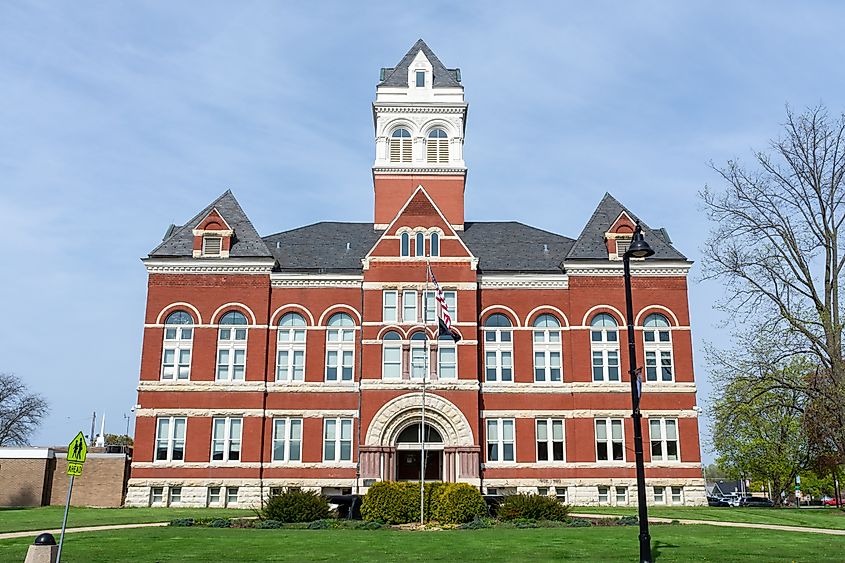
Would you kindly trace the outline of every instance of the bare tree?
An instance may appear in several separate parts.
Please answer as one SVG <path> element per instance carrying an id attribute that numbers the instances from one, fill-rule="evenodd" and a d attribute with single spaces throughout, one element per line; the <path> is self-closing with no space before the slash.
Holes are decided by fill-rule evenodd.
<path id="1" fill-rule="evenodd" d="M 0 373 L 0 446 L 27 445 L 32 434 L 49 412 L 48 404 L 42 395 L 29 392 L 27 387 L 21 379 L 14 374 Z"/>
<path id="2" fill-rule="evenodd" d="M 824 410 L 829 421 L 845 420 L 841 413 L 845 391 L 845 362 L 842 357 L 843 333 L 840 287 L 845 265 L 843 226 L 845 217 L 845 114 L 831 119 L 825 107 L 819 106 L 797 115 L 788 110 L 783 136 L 771 142 L 770 151 L 756 153 L 751 167 L 730 160 L 724 168 L 713 167 L 726 182 L 726 190 L 715 191 L 708 187 L 701 193 L 708 216 L 712 222 L 711 235 L 704 250 L 703 269 L 706 277 L 723 281 L 727 294 L 720 306 L 752 332 L 770 335 L 769 345 L 779 357 L 802 356 L 818 367 L 811 376 L 781 381 L 776 378 L 777 370 L 764 370 L 761 374 L 772 388 L 790 388 L 804 392 L 816 411 Z M 840 453 L 845 452 L 845 443 L 840 440 L 836 446 Z"/>

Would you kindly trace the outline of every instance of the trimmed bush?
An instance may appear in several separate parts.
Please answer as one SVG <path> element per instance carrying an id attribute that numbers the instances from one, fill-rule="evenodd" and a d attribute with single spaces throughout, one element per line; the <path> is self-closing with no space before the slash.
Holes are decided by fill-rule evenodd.
<path id="1" fill-rule="evenodd" d="M 466 483 L 447 483 L 439 490 L 433 503 L 432 518 L 444 524 L 461 524 L 473 521 L 475 518 L 487 515 L 487 506 L 479 490 Z"/>
<path id="2" fill-rule="evenodd" d="M 569 507 L 559 502 L 556 498 L 532 494 L 519 494 L 506 497 L 500 504 L 497 511 L 497 515 L 501 520 L 508 521 L 520 519 L 562 521 L 568 519 Z"/>
<path id="3" fill-rule="evenodd" d="M 570 527 L 591 527 L 593 523 L 589 520 L 585 519 L 574 519 L 567 525 Z"/>
<path id="4" fill-rule="evenodd" d="M 190 518 L 182 518 L 180 519 L 175 519 L 170 521 L 169 526 L 176 527 L 192 527 L 195 523 L 194 519 Z"/>
<path id="5" fill-rule="evenodd" d="M 311 491 L 291 490 L 269 497 L 261 513 L 262 520 L 275 520 L 285 523 L 311 522 L 317 520 L 329 518 L 329 508 L 327 499 L 316 492 Z"/>
<path id="6" fill-rule="evenodd" d="M 361 506 L 361 514 L 363 519 L 367 521 L 378 521 L 390 524 L 399 524 L 419 521 L 419 485 L 412 482 L 399 482 L 381 481 L 372 485 L 363 498 Z"/>
<path id="7" fill-rule="evenodd" d="M 208 523 L 208 527 L 215 528 L 229 528 L 231 524 L 229 519 L 219 518 L 215 518 Z"/>
<path id="8" fill-rule="evenodd" d="M 277 529 L 281 528 L 283 524 L 277 520 L 267 519 L 269 520 L 263 520 L 256 523 L 254 527 L 260 529 Z"/>

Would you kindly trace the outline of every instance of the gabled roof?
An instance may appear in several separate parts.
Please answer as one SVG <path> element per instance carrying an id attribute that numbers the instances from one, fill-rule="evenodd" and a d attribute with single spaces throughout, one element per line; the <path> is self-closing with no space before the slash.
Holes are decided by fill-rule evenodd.
<path id="1" fill-rule="evenodd" d="M 408 87 L 408 68 L 421 49 L 432 66 L 433 80 L 433 87 L 447 87 L 462 88 L 459 69 L 447 69 L 422 39 L 419 39 L 395 67 L 381 69 L 384 77 L 378 86 L 399 87 Z"/>
<path id="2" fill-rule="evenodd" d="M 229 189 L 181 227 L 170 228 L 165 236 L 163 242 L 149 253 L 150 257 L 160 258 L 165 257 L 192 257 L 194 237 L 193 229 L 215 208 L 233 230 L 232 246 L 228 255 L 233 258 L 258 257 L 269 259 L 272 255 L 243 210 L 231 191 Z"/>
<path id="3" fill-rule="evenodd" d="M 605 241 L 605 235 L 621 213 L 626 212 L 635 222 L 639 218 L 608 193 L 606 193 L 566 257 L 567 260 L 608 260 L 608 253 Z M 651 229 L 644 222 L 640 221 L 641 226 L 645 239 L 655 252 L 654 256 L 650 260 L 656 259 L 673 260 L 686 260 L 686 257 L 673 247 L 664 229 Z"/>
<path id="4" fill-rule="evenodd" d="M 264 237 L 264 241 L 276 260 L 281 271 L 325 272 L 327 273 L 358 272 L 362 270 L 362 259 L 375 244 L 383 232 L 374 230 L 373 223 L 321 222 Z"/>
<path id="5" fill-rule="evenodd" d="M 530 273 L 562 273 L 562 263 L 574 243 L 573 239 L 517 222 L 465 222 L 463 232 L 458 233 L 474 255 L 479 258 L 478 270 L 483 273 L 516 271 Z"/>

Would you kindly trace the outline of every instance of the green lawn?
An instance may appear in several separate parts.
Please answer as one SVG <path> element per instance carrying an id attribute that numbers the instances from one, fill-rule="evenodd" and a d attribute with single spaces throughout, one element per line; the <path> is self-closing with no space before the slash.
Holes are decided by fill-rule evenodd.
<path id="1" fill-rule="evenodd" d="M 636 561 L 638 556 L 637 527 L 605 527 L 538 529 L 496 529 L 411 532 L 392 530 L 283 530 L 176 528 L 167 527 L 73 534 L 67 535 L 63 555 L 63 563 L 226 561 L 230 563 L 256 561 L 431 561 L 540 562 L 553 560 L 617 562 Z M 652 527 L 655 562 L 659 563 L 680 562 L 809 562 L 841 561 L 845 550 L 845 537 L 814 534 L 695 526 L 664 525 Z M 0 561 L 23 561 L 29 539 L 0 540 Z"/>
<path id="2" fill-rule="evenodd" d="M 67 527 L 80 527 L 98 525 L 156 522 L 169 521 L 176 518 L 230 516 L 254 516 L 254 512 L 247 510 L 194 508 L 96 508 L 70 507 Z M 49 506 L 32 508 L 0 508 L 0 533 L 5 532 L 61 528 L 64 506 Z"/>
<path id="3" fill-rule="evenodd" d="M 703 507 L 648 507 L 648 516 L 677 519 L 718 520 L 732 522 L 742 522 L 802 526 L 820 528 L 845 529 L 845 512 L 832 508 L 753 508 Z M 572 512 L 582 514 L 620 515 L 637 515 L 637 507 L 572 507 Z"/>

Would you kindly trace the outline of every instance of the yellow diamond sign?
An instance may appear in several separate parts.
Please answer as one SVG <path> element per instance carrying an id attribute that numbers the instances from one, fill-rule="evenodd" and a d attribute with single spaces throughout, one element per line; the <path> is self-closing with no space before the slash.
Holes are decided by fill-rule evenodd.
<path id="1" fill-rule="evenodd" d="M 75 476 L 79 476 L 82 474 L 83 466 L 84 465 L 80 463 L 70 462 L 69 461 L 67 469 L 67 475 Z"/>
<path id="2" fill-rule="evenodd" d="M 87 451 L 87 446 L 84 435 L 80 431 L 70 443 L 68 447 L 67 458 L 69 465 L 72 463 L 81 464 L 85 462 Z M 68 474 L 70 474 L 70 467 L 68 470 Z"/>

